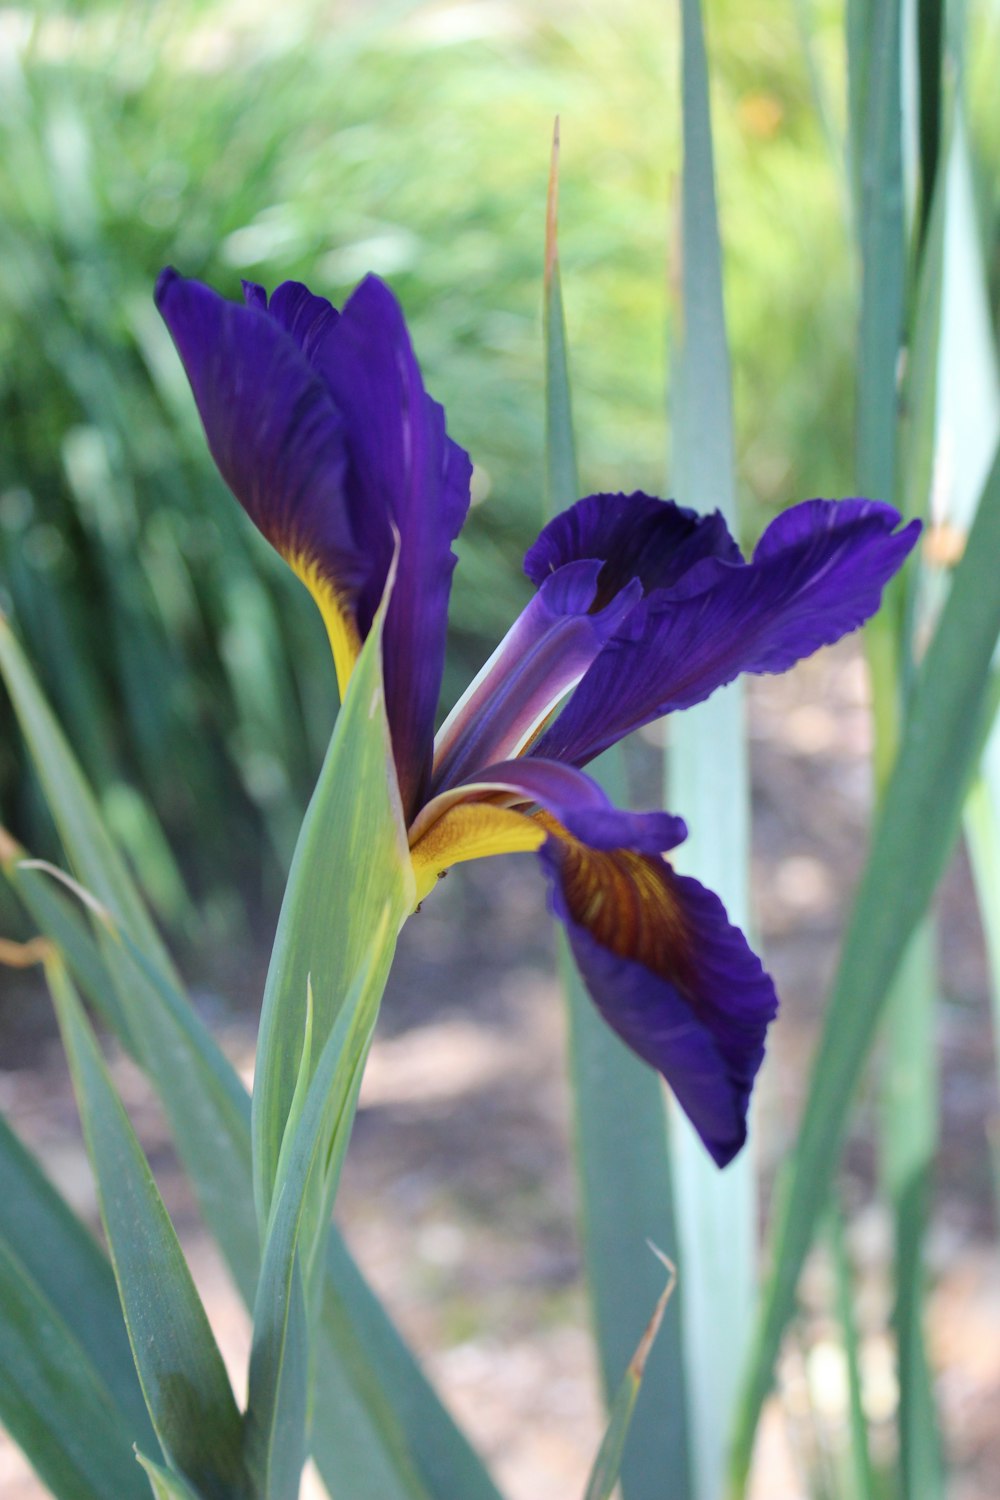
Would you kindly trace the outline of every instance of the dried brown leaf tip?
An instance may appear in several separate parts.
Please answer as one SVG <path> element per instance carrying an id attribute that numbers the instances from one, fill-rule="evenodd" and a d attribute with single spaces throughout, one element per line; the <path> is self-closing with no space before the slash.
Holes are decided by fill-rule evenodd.
<path id="1" fill-rule="evenodd" d="M 651 1242 L 649 1247 L 665 1267 L 668 1273 L 667 1283 L 659 1298 L 649 1323 L 640 1340 L 629 1366 L 629 1373 L 637 1383 L 642 1380 L 646 1363 L 660 1328 L 667 1305 L 676 1287 L 677 1277 L 676 1265 Z"/>
<path id="2" fill-rule="evenodd" d="M 45 963 L 54 956 L 55 950 L 52 944 L 45 938 L 37 937 L 25 942 L 18 942 L 7 939 L 0 938 L 0 963 L 6 967 L 22 969 Z"/>

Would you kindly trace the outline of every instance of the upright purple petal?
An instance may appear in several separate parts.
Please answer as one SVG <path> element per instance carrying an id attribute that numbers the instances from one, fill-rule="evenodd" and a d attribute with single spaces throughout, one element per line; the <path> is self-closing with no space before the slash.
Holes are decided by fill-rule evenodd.
<path id="1" fill-rule="evenodd" d="M 582 499 L 548 523 L 527 553 L 524 565 L 528 577 L 539 586 L 552 571 L 576 559 L 598 558 L 603 563 L 595 605 L 600 606 L 638 577 L 644 592 L 673 586 L 698 562 L 709 556 L 740 564 L 744 561 L 719 511 L 706 516 L 636 491 L 632 494 L 598 494 Z"/>
<path id="2" fill-rule="evenodd" d="M 733 564 L 712 556 L 697 563 L 670 588 L 653 591 L 636 606 L 590 668 L 564 710 L 537 741 L 532 753 L 582 764 L 631 731 L 666 713 L 694 705 L 742 672 L 778 672 L 860 626 L 878 609 L 883 589 L 914 546 L 921 526 L 915 521 L 896 532 L 899 516 L 891 506 L 863 500 L 837 502 L 814 500 L 787 511 L 766 530 L 750 564 Z"/>
<path id="3" fill-rule="evenodd" d="M 271 312 L 295 329 L 312 366 L 322 378 L 344 418 L 349 458 L 347 485 L 359 542 L 374 564 L 359 601 L 359 624 L 364 635 L 377 608 L 392 552 L 392 536 L 383 519 L 389 517 L 400 535 L 399 567 L 384 636 L 386 699 L 405 810 L 411 816 L 429 782 L 434 720 L 443 669 L 448 601 L 455 558 L 450 546 L 465 520 L 470 498 L 471 464 L 467 454 L 447 436 L 443 409 L 426 394 L 399 304 L 382 281 L 370 276 L 354 292 L 338 318 L 326 318 L 318 299 L 307 302 L 300 291 L 286 290 L 280 304 L 272 297 Z"/>
<path id="4" fill-rule="evenodd" d="M 315 355 L 322 347 L 327 335 L 339 319 L 340 314 L 327 299 L 312 293 L 305 285 L 295 282 L 284 282 L 278 286 L 267 301 L 267 311 L 292 338 L 309 361 L 315 364 Z"/>
<path id="5" fill-rule="evenodd" d="M 518 755 L 564 695 L 580 679 L 641 594 L 641 585 L 635 579 L 603 609 L 592 612 L 601 562 L 596 560 L 565 564 L 543 580 L 538 591 L 442 725 L 435 742 L 433 789 L 437 791 L 464 779 L 484 764 Z"/>
<path id="6" fill-rule="evenodd" d="M 763 1058 L 766 1031 L 778 1008 L 773 984 L 741 933 L 729 920 L 719 899 L 693 879 L 677 875 L 665 860 L 630 849 L 599 850 L 556 829 L 538 853 L 550 878 L 553 910 L 565 925 L 579 970 L 603 1018 L 633 1051 L 662 1074 L 718 1166 L 726 1166 L 746 1139 L 746 1117 L 753 1083 Z"/>
<path id="7" fill-rule="evenodd" d="M 352 528 L 346 493 L 348 455 L 344 422 L 326 386 L 282 328 L 264 312 L 252 288 L 247 307 L 226 300 L 207 287 L 167 269 L 157 283 L 156 302 L 177 347 L 193 391 L 213 458 L 227 484 L 264 536 L 319 592 L 327 592 L 341 610 L 351 615 L 367 575 L 367 561 Z"/>

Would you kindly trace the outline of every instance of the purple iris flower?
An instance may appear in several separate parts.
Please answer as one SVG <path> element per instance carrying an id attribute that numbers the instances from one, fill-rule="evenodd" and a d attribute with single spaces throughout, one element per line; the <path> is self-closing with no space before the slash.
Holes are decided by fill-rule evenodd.
<path id="1" fill-rule="evenodd" d="M 398 539 L 398 567 L 382 644 L 386 705 L 419 900 L 448 867 L 462 860 L 514 850 L 537 850 L 550 881 L 553 913 L 564 923 L 581 973 L 602 1016 L 627 1045 L 664 1076 L 716 1162 L 723 1167 L 745 1142 L 748 1103 L 777 1001 L 772 981 L 715 895 L 663 858 L 687 836 L 683 821 L 666 813 L 619 811 L 581 767 L 622 737 L 673 710 L 690 707 L 742 672 L 777 672 L 859 626 L 878 609 L 883 588 L 913 548 L 920 524 L 903 527 L 891 506 L 865 500 L 808 501 L 778 516 L 746 562 L 718 513 L 706 517 L 642 493 L 590 495 L 548 523 L 524 561 L 537 593 L 435 736 L 434 720 L 442 678 L 453 551 L 469 505 L 470 458 L 446 433 L 443 409 L 426 394 L 400 307 L 382 281 L 368 276 L 339 311 L 298 283 L 285 282 L 272 295 L 246 284 L 243 306 L 167 269 L 158 282 L 156 300 L 184 363 L 217 467 L 250 518 L 314 593 L 330 636 L 341 695 L 381 599 Z"/>

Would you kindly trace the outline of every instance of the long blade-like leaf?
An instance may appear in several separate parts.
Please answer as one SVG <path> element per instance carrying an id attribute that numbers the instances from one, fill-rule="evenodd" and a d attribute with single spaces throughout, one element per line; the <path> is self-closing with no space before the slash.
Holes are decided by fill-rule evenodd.
<path id="1" fill-rule="evenodd" d="M 835 1205 L 830 1214 L 830 1236 L 835 1284 L 836 1308 L 843 1341 L 848 1381 L 848 1407 L 849 1469 L 852 1500 L 876 1500 L 876 1491 L 869 1447 L 867 1426 L 862 1400 L 862 1385 L 860 1365 L 860 1345 L 855 1313 L 853 1280 L 839 1205 Z"/>
<path id="2" fill-rule="evenodd" d="M 209 1500 L 235 1500 L 248 1493 L 241 1455 L 241 1419 L 222 1360 L 178 1242 L 141 1149 L 122 1106 L 67 972 L 57 959 L 47 964 L 47 973 L 69 1061 L 131 1346 L 153 1427 L 170 1464 Z"/>
<path id="3" fill-rule="evenodd" d="M 7 621 L 0 614 L 0 669 L 25 736 L 32 750 L 35 767 L 76 875 L 104 905 L 120 917 L 140 946 L 176 981 L 175 971 L 118 850 L 104 827 L 92 792 L 73 756 L 59 752 L 65 741 Z"/>
<path id="4" fill-rule="evenodd" d="M 130 1449 L 139 1432 L 149 1431 L 147 1422 L 138 1429 L 117 1406 L 94 1365 L 61 1316 L 5 1241 L 0 1240 L 0 1419 L 57 1500 L 141 1500 L 147 1491 Z M 114 1317 L 120 1322 L 120 1310 L 115 1306 Z"/>
<path id="5" fill-rule="evenodd" d="M 672 364 L 673 491 L 681 503 L 706 512 L 719 508 L 736 534 L 735 467 L 730 366 L 725 319 L 707 63 L 699 0 L 682 0 L 682 69 L 681 294 Z M 756 1220 L 753 1162 L 749 1148 L 721 1175 L 687 1122 L 674 1112 L 671 1134 L 682 1290 L 681 1304 L 692 1473 L 691 1494 L 701 1500 L 717 1500 L 725 1468 L 724 1443 L 736 1397 L 739 1369 L 750 1334 L 755 1292 Z M 736 683 L 671 722 L 666 804 L 682 812 L 692 832 L 678 853 L 678 865 L 719 893 L 733 922 L 748 926 L 749 802 L 742 687 Z"/>
<path id="6" fill-rule="evenodd" d="M 862 120 L 860 229 L 862 278 L 857 371 L 857 475 L 862 495 L 893 502 L 896 486 L 897 384 L 899 353 L 903 338 L 905 287 L 905 238 L 901 125 L 900 0 L 882 0 L 867 13 L 871 36 Z"/>
<path id="7" fill-rule="evenodd" d="M 915 685 L 896 765 L 887 787 L 845 942 L 813 1071 L 807 1105 L 774 1238 L 773 1267 L 759 1317 L 736 1429 L 732 1474 L 733 1494 L 743 1494 L 757 1420 L 770 1385 L 781 1336 L 794 1308 L 795 1287 L 821 1213 L 842 1141 L 849 1106 L 889 989 L 908 942 L 927 907 L 953 845 L 964 799 L 980 748 L 984 712 L 992 712 L 990 664 L 1000 633 L 1000 591 L 996 587 L 996 559 L 1000 552 L 1000 456 L 987 481 L 964 556 Z"/>
<path id="8" fill-rule="evenodd" d="M 382 994 L 372 977 L 384 969 L 381 950 L 391 930 L 388 906 L 371 950 L 339 1012 L 308 1085 L 292 1138 L 283 1144 L 255 1302 L 245 1443 L 250 1467 L 268 1500 L 295 1500 L 306 1454 L 309 1347 L 307 1308 L 313 1304 L 314 1247 L 308 1240 L 319 1233 L 322 1242 L 351 1129 L 361 1080 Z M 311 1029 L 313 1010 L 311 1001 L 306 1015 Z"/>
<path id="9" fill-rule="evenodd" d="M 563 934 L 558 939 L 560 976 L 567 1002 L 575 1140 L 583 1249 L 606 1398 L 613 1403 L 650 1305 L 657 1295 L 655 1263 L 646 1250 L 647 1240 L 676 1251 L 663 1089 L 659 1078 L 622 1045 L 598 1015 L 582 983 Z M 652 1356 L 620 1469 L 625 1500 L 680 1500 L 686 1496 L 686 1448 L 678 1315 L 672 1308 L 664 1334 Z M 571 504 L 579 495 L 558 253 L 557 214 L 559 125 L 554 138 L 548 202 L 544 292 L 547 500 L 550 514 Z M 620 751 L 613 749 L 593 769 L 614 799 L 621 802 L 626 784 Z"/>
<path id="10" fill-rule="evenodd" d="M 94 1239 L 69 1208 L 0 1115 L 0 1242 L 9 1254 L 30 1268 L 31 1280 L 79 1344 L 128 1425 L 132 1441 L 147 1442 L 153 1437 L 134 1366 L 111 1266 Z"/>
<path id="11" fill-rule="evenodd" d="M 895 1301 L 893 1323 L 896 1338 L 899 1387 L 899 1441 L 902 1493 L 906 1500 L 941 1500 L 945 1492 L 941 1445 L 923 1329 L 927 1273 L 923 1256 L 937 1138 L 937 1088 L 934 1020 L 937 1000 L 936 957 L 933 928 L 929 919 L 920 926 L 908 947 L 891 989 L 887 1007 L 887 1041 L 883 1095 L 882 1170 L 893 1213 L 895 1236 Z"/>
<path id="12" fill-rule="evenodd" d="M 136 1454 L 139 1463 L 145 1471 L 155 1500 L 200 1500 L 182 1479 L 148 1458 L 141 1451 Z"/>
<path id="13" fill-rule="evenodd" d="M 322 1049 L 387 906 L 395 935 L 412 908 L 415 893 L 384 700 L 381 658 L 382 627 L 389 588 L 354 670 L 319 779 L 301 831 L 282 906 L 266 986 L 259 1033 L 253 1109 L 255 1199 L 261 1225 L 266 1223 L 286 1122 L 299 1073 L 299 1050 L 304 1032 L 306 997 L 310 980 L 316 1000 L 314 1023 L 316 1054 Z M 379 993 L 384 986 L 395 945 L 382 944 Z"/>
<path id="14" fill-rule="evenodd" d="M 668 1262 L 669 1278 L 657 1302 L 652 1316 L 634 1353 L 612 1403 L 608 1427 L 588 1482 L 584 1500 L 610 1500 L 619 1478 L 625 1445 L 649 1355 L 655 1343 L 666 1308 L 676 1285 L 676 1274 L 673 1265 Z"/>
<path id="15" fill-rule="evenodd" d="M 919 124 L 921 180 L 922 232 L 926 235 L 935 189 L 942 135 L 942 92 L 945 32 L 942 0 L 917 0 L 917 42 L 919 81 Z"/>

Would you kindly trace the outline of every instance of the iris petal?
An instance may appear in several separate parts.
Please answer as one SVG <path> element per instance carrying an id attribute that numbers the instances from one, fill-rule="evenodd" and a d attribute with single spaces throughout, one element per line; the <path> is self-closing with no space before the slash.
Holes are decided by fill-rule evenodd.
<path id="1" fill-rule="evenodd" d="M 377 607 L 392 551 L 392 525 L 401 536 L 398 575 L 387 618 L 384 642 L 386 701 L 405 812 L 412 817 L 429 781 L 434 719 L 443 669 L 449 593 L 455 558 L 450 546 L 465 520 L 470 498 L 471 463 L 466 453 L 447 436 L 443 409 L 426 394 L 400 306 L 383 282 L 368 276 L 351 296 L 338 319 L 326 318 L 318 298 L 306 303 L 300 291 L 287 291 L 277 312 L 297 329 L 311 365 L 323 379 L 345 421 L 349 458 L 347 487 L 358 540 L 373 564 L 357 607 L 363 636 Z"/>
<path id="2" fill-rule="evenodd" d="M 519 754 L 537 729 L 569 689 L 577 683 L 641 594 L 641 585 L 635 579 L 605 608 L 592 613 L 601 561 L 593 560 L 567 564 L 543 580 L 541 587 L 445 721 L 435 741 L 434 785 L 438 790 L 468 777 L 478 766 Z"/>
<path id="3" fill-rule="evenodd" d="M 672 503 L 639 493 L 600 494 L 584 498 L 549 521 L 527 553 L 524 565 L 528 577 L 539 586 L 553 570 L 580 558 L 599 558 L 603 562 L 597 603 L 604 603 L 634 578 L 639 578 L 644 592 L 672 586 L 701 559 L 712 556 L 736 563 L 743 560 L 720 512 L 705 516 Z"/>
<path id="4" fill-rule="evenodd" d="M 580 972 L 602 1016 L 629 1047 L 664 1075 L 718 1165 L 725 1165 L 743 1145 L 750 1092 L 764 1054 L 764 1035 L 777 1007 L 773 984 L 739 930 L 730 924 L 719 899 L 694 880 L 677 875 L 661 855 L 687 837 L 684 821 L 664 812 L 637 813 L 616 809 L 594 779 L 569 765 L 531 757 L 486 766 L 464 785 L 451 787 L 429 803 L 411 831 L 411 848 L 421 899 L 428 894 L 439 874 L 459 860 L 536 847 L 552 884 L 552 908 L 565 925 Z"/>
<path id="5" fill-rule="evenodd" d="M 326 336 L 339 319 L 340 314 L 327 299 L 312 293 L 303 283 L 289 281 L 279 284 L 267 301 L 267 312 L 290 335 L 308 360 L 313 364 L 316 351 L 322 348 Z"/>
<path id="6" fill-rule="evenodd" d="M 327 621 L 342 690 L 359 646 L 354 606 L 366 577 L 367 563 L 357 544 L 346 501 L 347 452 L 344 423 L 326 388 L 290 338 L 262 311 L 258 300 L 246 307 L 227 301 L 209 288 L 167 269 L 157 282 L 156 299 L 188 375 L 214 460 L 227 484 L 267 540 L 284 556 L 313 591 Z"/>
<path id="7" fill-rule="evenodd" d="M 836 502 L 815 500 L 786 511 L 765 532 L 750 564 L 733 563 L 716 556 L 702 558 L 669 588 L 655 590 L 630 612 L 616 636 L 606 645 L 557 719 L 538 739 L 531 753 L 583 764 L 621 737 L 666 713 L 692 706 L 743 672 L 777 672 L 861 625 L 878 609 L 883 589 L 915 544 L 921 526 L 916 521 L 895 532 L 900 517 L 893 507 L 863 500 Z"/>
<path id="8" fill-rule="evenodd" d="M 412 845 L 410 850 L 416 882 L 417 902 L 424 900 L 441 876 L 454 864 L 499 854 L 537 850 L 545 840 L 546 832 L 535 821 L 521 813 L 485 802 L 458 801 L 451 804 Z"/>
<path id="9" fill-rule="evenodd" d="M 663 859 L 629 849 L 599 850 L 555 828 L 539 854 L 550 879 L 554 913 L 564 922 L 579 970 L 602 1017 L 631 1049 L 663 1075 L 718 1166 L 726 1165 L 745 1142 L 747 1109 L 754 1080 L 763 1059 L 766 1029 L 778 1009 L 773 984 L 741 933 L 729 920 L 719 899 L 693 879 L 677 875 Z"/>

